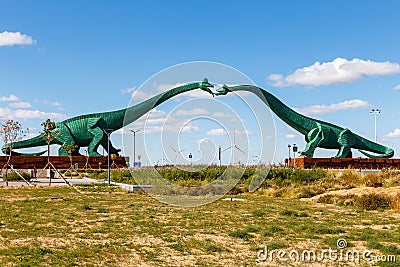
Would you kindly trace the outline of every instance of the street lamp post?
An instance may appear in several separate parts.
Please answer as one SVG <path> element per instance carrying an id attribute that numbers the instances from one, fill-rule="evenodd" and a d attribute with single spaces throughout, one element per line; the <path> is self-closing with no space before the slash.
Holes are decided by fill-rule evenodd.
<path id="1" fill-rule="evenodd" d="M 87 170 L 89 157 L 88 156 L 88 150 L 86 149 L 83 151 L 85 152 L 85 156 L 86 160 L 85 167 L 84 166 L 85 170 Z"/>
<path id="2" fill-rule="evenodd" d="M 133 132 L 134 136 L 133 145 L 133 166 L 135 169 L 135 161 L 136 159 L 135 160 L 136 154 L 135 156 L 136 152 L 135 154 L 136 147 L 135 146 L 135 141 L 136 133 L 140 131 L 140 129 L 138 130 L 131 130 L 129 131 Z"/>
<path id="3" fill-rule="evenodd" d="M 219 165 L 221 168 L 221 146 L 219 146 L 218 153 Z"/>
<path id="4" fill-rule="evenodd" d="M 296 153 L 298 150 L 298 146 L 297 148 L 296 144 L 293 144 L 293 148 L 294 162 L 294 167 L 296 167 Z"/>
<path id="5" fill-rule="evenodd" d="M 288 166 L 286 167 L 289 167 L 291 159 L 291 157 L 290 150 L 291 146 L 292 145 L 288 144 Z"/>
<path id="6" fill-rule="evenodd" d="M 110 168 L 110 136 L 113 130 L 114 129 L 106 129 L 102 130 L 106 133 L 107 137 L 107 157 L 108 171 L 107 175 L 108 179 L 108 185 L 111 185 L 111 181 Z"/>
<path id="7" fill-rule="evenodd" d="M 381 110 L 379 109 L 371 109 L 370 112 L 370 114 L 374 114 L 374 140 L 376 143 L 377 139 L 377 134 L 376 119 L 376 115 L 380 114 L 381 112 Z"/>

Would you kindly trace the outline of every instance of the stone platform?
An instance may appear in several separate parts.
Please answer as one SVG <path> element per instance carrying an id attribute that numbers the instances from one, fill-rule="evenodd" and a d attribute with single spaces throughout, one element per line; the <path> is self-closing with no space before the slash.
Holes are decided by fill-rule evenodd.
<path id="1" fill-rule="evenodd" d="M 348 168 L 359 169 L 385 169 L 389 168 L 396 169 L 400 169 L 400 159 L 380 159 L 358 158 L 346 158 L 342 159 L 332 158 L 303 158 L 291 158 L 288 166 L 292 166 L 296 165 L 296 167 L 308 169 L 312 168 L 313 166 L 328 169 L 328 168 L 335 169 L 344 169 Z M 287 159 L 284 160 L 287 162 Z"/>
<path id="2" fill-rule="evenodd" d="M 35 167 L 38 169 L 45 167 L 47 163 L 47 156 L 12 156 L 11 163 L 15 169 L 32 169 Z M 88 168 L 97 169 L 107 169 L 107 156 L 97 157 L 73 156 L 72 161 L 74 165 L 78 164 L 78 168 L 85 168 L 86 163 L 88 159 Z M 69 156 L 50 156 L 50 162 L 58 169 L 66 169 L 71 166 L 71 162 Z M 127 166 L 126 162 L 129 162 L 129 157 L 125 157 L 119 156 L 114 161 L 110 159 L 110 164 L 112 164 L 112 168 L 122 168 Z M 0 168 L 6 164 L 7 160 L 7 156 L 0 156 Z"/>

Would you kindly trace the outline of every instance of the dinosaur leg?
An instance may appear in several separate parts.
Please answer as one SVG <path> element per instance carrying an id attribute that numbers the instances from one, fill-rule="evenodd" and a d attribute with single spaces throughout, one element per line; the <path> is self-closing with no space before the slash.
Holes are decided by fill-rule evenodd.
<path id="1" fill-rule="evenodd" d="M 352 132 L 350 130 L 346 129 L 345 129 L 340 133 L 338 141 L 340 148 L 335 158 L 351 158 L 352 156 L 351 148 L 354 144 L 355 143 L 355 139 Z"/>
<path id="2" fill-rule="evenodd" d="M 318 145 L 323 139 L 323 134 L 321 129 L 320 128 L 316 128 L 312 130 L 307 134 L 307 139 L 305 140 L 311 140 L 309 141 L 308 141 L 304 150 L 300 152 L 300 155 L 303 155 L 309 157 L 313 157 L 315 150 L 318 146 Z"/>
<path id="3" fill-rule="evenodd" d="M 352 158 L 352 152 L 350 147 L 346 146 L 341 146 L 337 154 L 334 158 Z"/>
<path id="4" fill-rule="evenodd" d="M 122 149 L 118 149 L 114 147 L 113 146 L 110 139 L 110 152 L 108 152 L 107 139 L 108 138 L 106 138 L 102 140 L 101 144 L 104 149 L 111 155 L 112 154 L 116 154 L 118 157 L 119 155 L 118 151 L 119 153 L 121 150 Z"/>
<path id="5" fill-rule="evenodd" d="M 100 127 L 96 127 L 94 128 L 90 128 L 89 131 L 92 135 L 93 133 L 93 137 L 88 147 L 88 152 L 89 156 L 101 156 L 97 151 L 99 146 L 104 138 L 105 137 L 105 133 L 103 131 Z"/>
<path id="6" fill-rule="evenodd" d="M 59 128 L 60 135 L 57 137 L 55 141 L 60 144 L 65 145 L 71 144 L 75 144 L 75 141 L 73 137 L 70 132 L 70 131 L 68 127 L 60 125 Z M 58 151 L 59 156 L 69 156 L 69 155 L 61 146 Z M 80 155 L 79 151 L 80 147 L 76 147 L 78 148 L 71 154 L 74 156 L 76 156 Z"/>

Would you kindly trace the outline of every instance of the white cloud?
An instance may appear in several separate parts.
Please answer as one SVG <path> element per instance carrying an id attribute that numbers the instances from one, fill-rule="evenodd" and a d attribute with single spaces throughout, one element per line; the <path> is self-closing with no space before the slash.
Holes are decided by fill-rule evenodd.
<path id="1" fill-rule="evenodd" d="M 206 133 L 207 135 L 208 136 L 224 136 L 228 135 L 227 131 L 221 128 L 215 128 L 210 130 Z M 241 130 L 234 130 L 234 132 L 236 136 L 241 135 L 251 135 L 252 133 L 251 131 L 245 130 L 239 131 Z M 233 132 L 229 134 L 233 135 Z"/>
<path id="2" fill-rule="evenodd" d="M 353 99 L 355 100 L 348 100 L 341 102 L 329 105 L 330 106 L 324 105 L 315 105 L 307 107 L 300 108 L 296 108 L 295 110 L 300 113 L 305 115 L 318 114 L 333 113 L 342 110 L 350 110 L 368 108 L 372 106 L 368 102 L 357 99 Z"/>
<path id="3" fill-rule="evenodd" d="M 227 135 L 227 133 L 224 129 L 220 128 L 216 128 L 218 129 L 213 129 L 209 130 L 206 134 L 208 136 L 222 136 Z"/>
<path id="4" fill-rule="evenodd" d="M 31 108 L 31 104 L 27 102 L 22 102 L 22 101 L 20 102 L 14 102 L 9 104 L 9 107 L 14 108 Z"/>
<path id="5" fill-rule="evenodd" d="M 235 130 L 235 134 L 236 136 L 239 135 L 251 135 L 252 133 L 252 132 L 248 130 L 244 130 L 240 131 L 241 130 Z"/>
<path id="6" fill-rule="evenodd" d="M 19 32 L 11 32 L 5 31 L 1 33 L 0 34 L 0 46 L 5 46 L 24 45 L 31 45 L 36 43 L 36 40 L 35 40 L 30 36 L 22 34 Z"/>
<path id="7" fill-rule="evenodd" d="M 204 139 L 200 139 L 195 142 L 197 144 L 207 143 L 208 142 L 213 143 L 212 140 L 211 140 L 208 138 L 202 138 Z"/>
<path id="8" fill-rule="evenodd" d="M 285 138 L 286 137 L 288 139 L 294 139 L 298 136 L 297 135 L 293 134 L 286 134 Z"/>
<path id="9" fill-rule="evenodd" d="M 144 115 L 137 120 L 132 124 L 134 129 L 141 129 L 146 134 L 174 132 L 176 133 L 179 132 L 188 133 L 201 131 L 195 122 L 184 119 L 178 119 L 174 117 L 170 116 L 164 111 L 156 109 L 152 109 L 151 112 Z M 120 134 L 125 134 L 130 132 L 125 130 L 124 130 L 114 132 Z"/>
<path id="10" fill-rule="evenodd" d="M 55 119 L 65 119 L 66 115 L 59 113 L 49 113 L 37 110 L 28 110 L 24 109 L 12 110 L 8 108 L 1 108 L 0 106 L 0 119 L 4 120 L 13 119 L 17 120 L 18 119 L 48 119 L 46 118 Z"/>
<path id="11" fill-rule="evenodd" d="M 392 132 L 387 133 L 389 134 L 384 135 L 384 138 L 400 138 L 400 129 L 398 128 L 397 128 Z"/>
<path id="12" fill-rule="evenodd" d="M 174 113 L 175 116 L 193 116 L 204 115 L 208 114 L 208 111 L 204 109 L 199 108 L 195 108 L 191 110 L 179 110 L 175 112 Z"/>
<path id="13" fill-rule="evenodd" d="M 237 114 L 229 114 L 221 112 L 214 112 L 212 115 L 212 117 L 217 118 L 224 118 L 229 119 L 230 122 L 240 122 L 240 121 L 244 122 L 245 120 L 240 118 Z"/>
<path id="14" fill-rule="evenodd" d="M 330 62 L 323 62 L 325 63 L 316 62 L 312 65 L 298 69 L 285 77 L 280 74 L 272 74 L 268 76 L 268 80 L 273 81 L 273 85 L 278 87 L 295 85 L 316 86 L 353 82 L 359 80 L 364 76 L 386 75 L 400 73 L 400 66 L 398 63 L 384 62 L 376 62 L 369 60 L 364 60 L 356 58 L 349 60 L 342 58 L 337 58 Z"/>
<path id="15" fill-rule="evenodd" d="M 392 89 L 396 90 L 400 90 L 400 84 L 396 86 Z"/>
<path id="16" fill-rule="evenodd" d="M 120 91 L 124 94 L 128 94 L 133 92 L 137 90 L 137 88 L 135 87 L 128 87 L 130 88 L 123 89 Z"/>
<path id="17" fill-rule="evenodd" d="M 164 92 L 169 90 L 173 88 L 185 85 L 187 84 L 185 83 L 178 82 L 174 84 L 169 84 L 165 83 L 159 84 L 155 83 L 153 87 L 157 89 L 157 92 Z"/>
<path id="18" fill-rule="evenodd" d="M 57 107 L 63 106 L 62 105 L 62 103 L 57 101 L 54 102 L 44 99 L 40 101 L 42 103 L 46 105 Z M 35 101 L 37 101 L 36 99 Z"/>
<path id="19" fill-rule="evenodd" d="M 147 93 L 142 90 L 140 90 L 136 87 L 128 87 L 130 88 L 123 89 L 120 91 L 124 94 L 131 94 L 131 98 L 137 100 L 146 100 L 150 98 L 156 94 L 157 93 L 153 94 Z"/>
<path id="20" fill-rule="evenodd" d="M 7 96 L 1 96 L 0 98 L 0 102 L 6 102 L 19 101 L 19 98 L 14 95 L 11 95 Z"/>

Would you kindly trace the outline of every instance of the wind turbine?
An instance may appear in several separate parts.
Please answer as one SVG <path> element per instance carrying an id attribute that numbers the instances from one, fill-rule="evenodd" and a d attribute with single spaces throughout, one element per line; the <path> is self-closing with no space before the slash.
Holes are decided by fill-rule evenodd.
<path id="1" fill-rule="evenodd" d="M 175 149 L 171 146 L 171 148 L 175 153 L 175 166 L 177 162 L 178 153 L 179 154 L 184 151 L 187 149 L 185 149 L 179 150 L 179 151 Z"/>
<path id="2" fill-rule="evenodd" d="M 236 145 L 235 134 L 236 131 L 234 129 L 233 144 L 231 146 L 221 151 L 222 152 L 226 151 L 230 149 L 234 149 L 232 151 L 233 165 L 235 165 L 235 149 L 239 150 L 241 153 L 246 154 L 243 150 L 242 150 Z"/>

